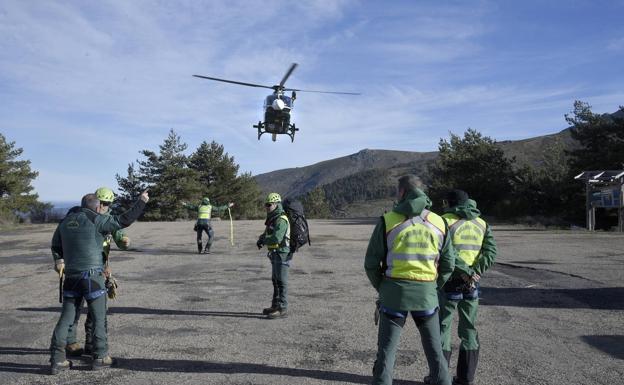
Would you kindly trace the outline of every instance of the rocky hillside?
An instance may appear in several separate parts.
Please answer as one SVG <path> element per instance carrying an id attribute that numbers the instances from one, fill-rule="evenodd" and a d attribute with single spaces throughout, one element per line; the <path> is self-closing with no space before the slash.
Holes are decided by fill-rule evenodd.
<path id="1" fill-rule="evenodd" d="M 418 152 L 364 149 L 354 154 L 317 163 L 309 166 L 279 170 L 254 176 L 263 192 L 278 191 L 285 196 L 300 196 L 318 186 L 327 185 L 340 185 L 343 178 L 356 177 L 361 173 L 373 170 L 383 170 L 385 175 L 393 177 L 406 172 L 414 173 L 421 175 L 425 168 L 427 163 L 434 160 L 437 156 L 437 152 Z M 518 162 L 539 166 L 542 161 L 544 152 L 551 146 L 558 141 L 566 148 L 570 148 L 574 145 L 568 128 L 559 133 L 515 141 L 504 141 L 498 142 L 508 156 L 515 156 Z"/>
<path id="2" fill-rule="evenodd" d="M 360 172 L 376 169 L 389 169 L 398 167 L 402 165 L 421 165 L 432 160 L 437 156 L 437 152 L 417 152 L 365 149 L 354 154 L 317 163 L 309 166 L 279 170 L 254 176 L 263 192 L 278 191 L 285 196 L 298 196 L 302 195 L 318 186 L 325 185 Z"/>

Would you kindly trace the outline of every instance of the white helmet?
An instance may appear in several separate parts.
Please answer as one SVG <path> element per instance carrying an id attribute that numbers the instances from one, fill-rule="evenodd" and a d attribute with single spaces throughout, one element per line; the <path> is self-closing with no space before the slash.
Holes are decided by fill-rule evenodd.
<path id="1" fill-rule="evenodd" d="M 280 111 L 284 109 L 285 105 L 284 101 L 280 99 L 276 98 L 272 103 L 271 107 L 275 110 L 276 110 Z"/>

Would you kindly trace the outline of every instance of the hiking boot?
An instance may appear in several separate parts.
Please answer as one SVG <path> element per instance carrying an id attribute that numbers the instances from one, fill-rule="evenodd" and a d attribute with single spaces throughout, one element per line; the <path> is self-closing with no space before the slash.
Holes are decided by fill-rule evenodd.
<path id="1" fill-rule="evenodd" d="M 424 385 L 433 385 L 431 376 L 428 375 L 424 377 L 423 382 Z"/>
<path id="2" fill-rule="evenodd" d="M 276 306 L 272 305 L 271 307 L 265 308 L 263 309 L 262 314 L 264 315 L 268 315 L 268 314 L 273 312 L 278 309 L 277 308 Z"/>
<path id="3" fill-rule="evenodd" d="M 455 376 L 453 378 L 452 385 L 475 385 L 475 382 L 473 381 L 466 382 L 466 381 L 460 379 L 459 377 Z"/>
<path id="4" fill-rule="evenodd" d="M 205 248 L 203 253 L 206 254 L 211 254 L 211 252 L 209 248 Z"/>
<path id="5" fill-rule="evenodd" d="M 111 356 L 107 356 L 103 358 L 98 358 L 94 359 L 92 363 L 91 370 L 95 371 L 98 370 L 111 367 L 116 365 L 117 361 L 113 358 Z"/>
<path id="6" fill-rule="evenodd" d="M 267 314 L 267 317 L 270 319 L 280 318 L 288 316 L 287 315 L 287 310 L 285 309 L 279 308 L 275 308 L 275 309 Z"/>
<path id="7" fill-rule="evenodd" d="M 67 345 L 66 345 L 65 349 L 66 353 L 67 356 L 74 357 L 81 357 L 84 351 L 81 347 L 79 343 L 72 343 Z"/>
<path id="8" fill-rule="evenodd" d="M 65 371 L 69 370 L 72 366 L 72 362 L 67 360 L 66 360 L 62 362 L 53 362 L 51 363 L 50 372 L 51 375 L 56 375 L 63 371 Z"/>

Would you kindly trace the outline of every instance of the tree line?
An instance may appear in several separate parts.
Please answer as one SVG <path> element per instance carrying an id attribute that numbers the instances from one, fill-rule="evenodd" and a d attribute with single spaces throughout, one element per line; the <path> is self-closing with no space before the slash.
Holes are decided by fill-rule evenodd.
<path id="1" fill-rule="evenodd" d="M 573 177 L 585 170 L 620 170 L 624 168 L 624 107 L 614 114 L 594 114 L 587 103 L 575 101 L 572 113 L 564 117 L 570 125 L 571 136 L 575 143 L 571 148 L 567 148 L 559 141 L 545 148 L 540 166 L 522 165 L 513 157 L 507 157 L 495 140 L 469 128 L 462 136 L 451 134 L 449 139 L 440 139 L 438 147 L 438 157 L 423 169 L 415 172 L 428 185 L 427 192 L 433 201 L 435 210 L 441 210 L 441 201 L 450 189 L 461 189 L 467 191 L 478 203 L 479 207 L 486 216 L 522 222 L 533 221 L 547 224 L 584 223 L 585 188 Z M 386 170 L 369 170 L 317 188 L 301 197 L 305 206 L 313 216 L 330 216 L 344 205 L 358 200 L 394 198 L 396 191 L 396 178 Z"/>
<path id="2" fill-rule="evenodd" d="M 116 175 L 120 193 L 115 202 L 122 208 L 128 208 L 136 199 L 140 192 L 149 187 L 150 192 L 150 200 L 147 205 L 143 219 L 153 221 L 170 221 L 195 217 L 197 213 L 191 213 L 181 205 L 181 201 L 198 204 L 203 197 L 209 197 L 213 205 L 224 205 L 230 202 L 235 202 L 236 208 L 233 212 L 236 218 L 258 218 L 262 216 L 261 192 L 250 173 L 238 174 L 239 167 L 232 156 L 225 152 L 224 147 L 214 141 L 210 143 L 203 141 L 191 155 L 185 155 L 188 146 L 174 130 L 170 130 L 169 135 L 159 147 L 158 152 L 150 150 L 140 150 L 143 158 L 129 164 L 126 176 Z"/>

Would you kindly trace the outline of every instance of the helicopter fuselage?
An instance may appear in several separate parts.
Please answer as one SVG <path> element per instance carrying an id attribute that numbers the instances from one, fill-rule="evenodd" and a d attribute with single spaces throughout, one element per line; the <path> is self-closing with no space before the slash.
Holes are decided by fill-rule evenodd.
<path id="1" fill-rule="evenodd" d="M 258 140 L 263 133 L 271 133 L 274 141 L 277 134 L 286 134 L 290 136 L 292 141 L 294 141 L 294 133 L 298 130 L 295 126 L 290 124 L 291 113 L 293 106 L 292 98 L 287 96 L 274 93 L 266 97 L 264 103 L 264 122 L 259 122 L 258 125 L 254 125 L 254 127 L 258 128 Z"/>

